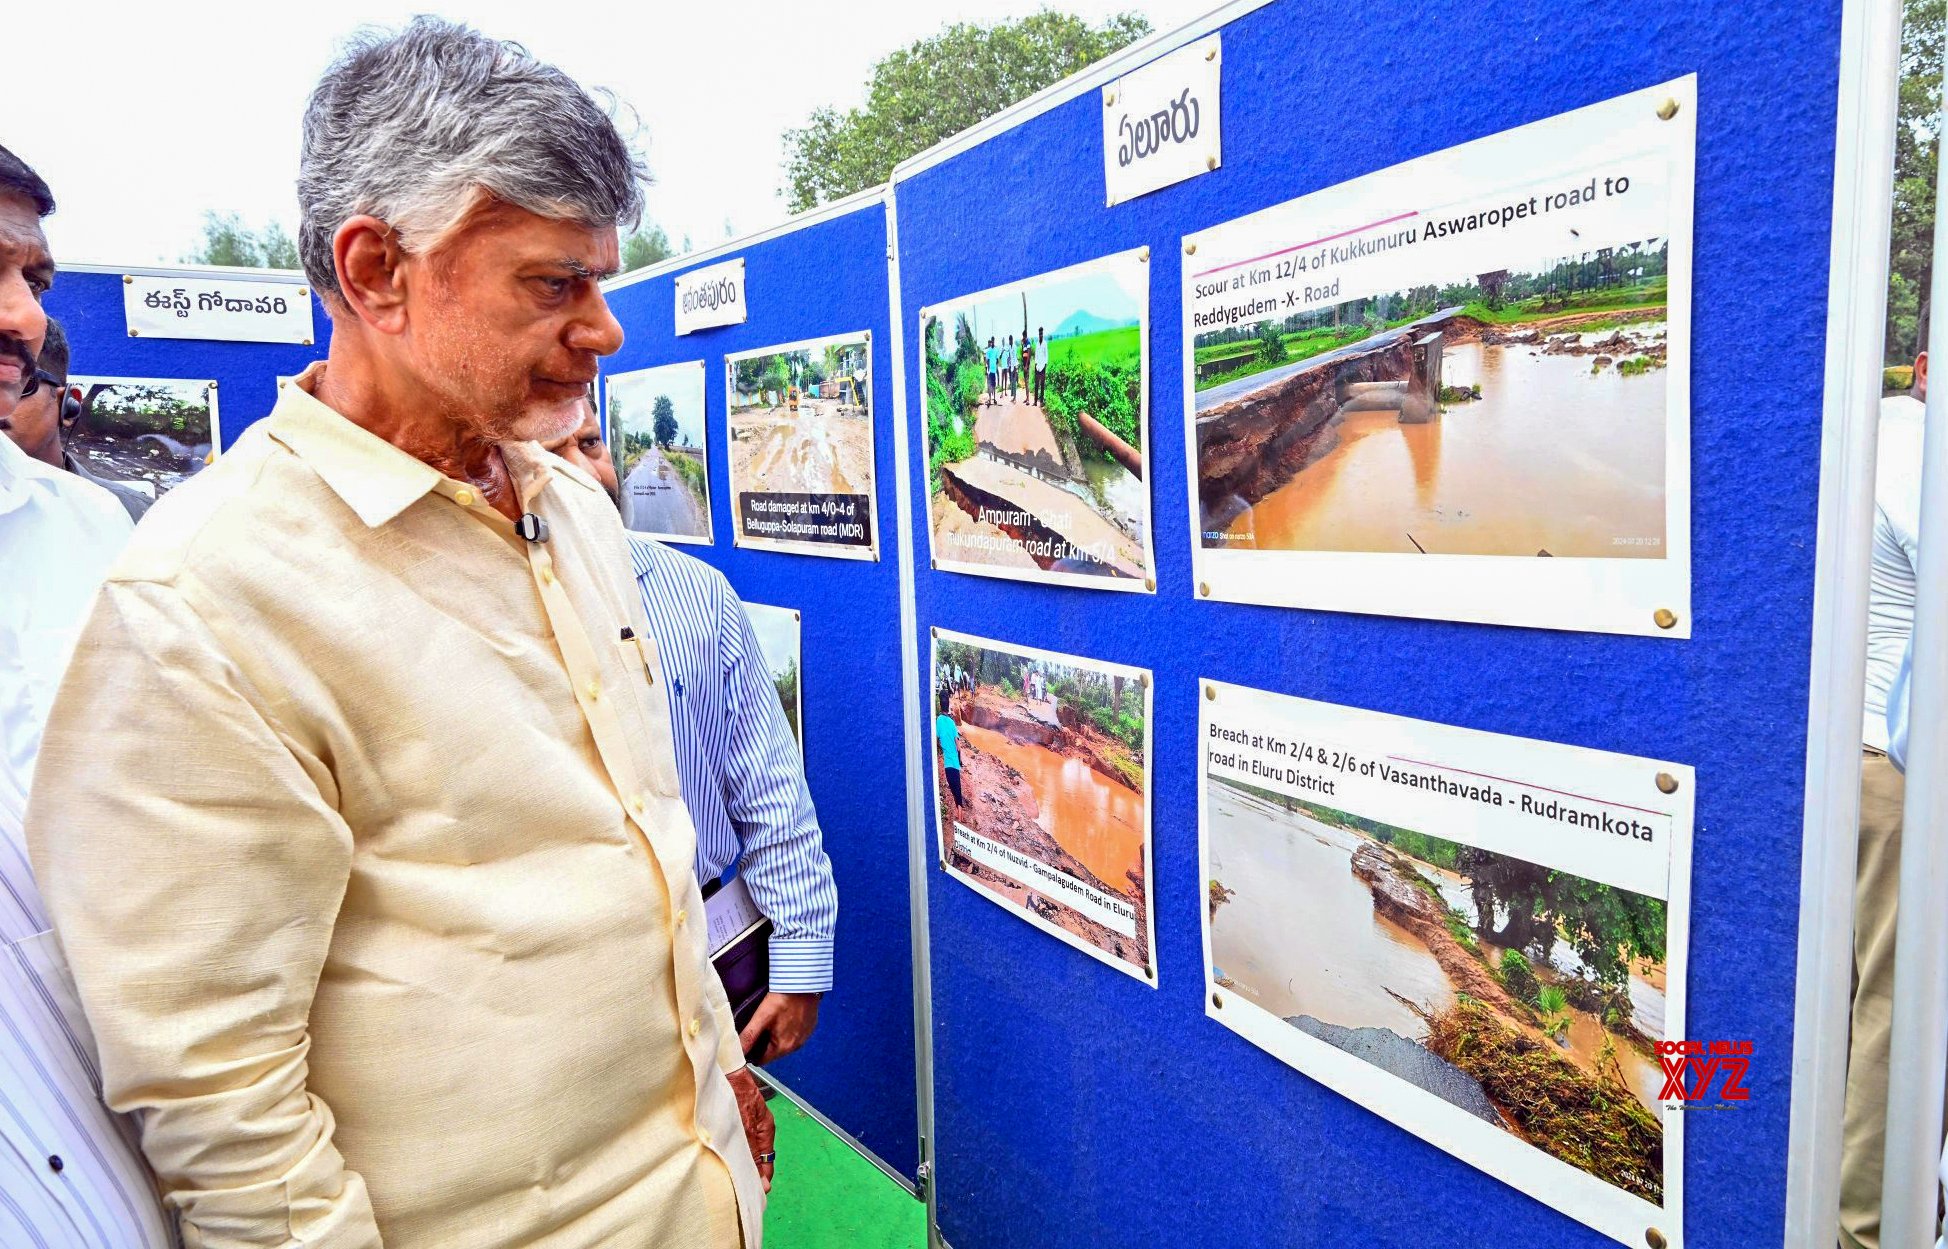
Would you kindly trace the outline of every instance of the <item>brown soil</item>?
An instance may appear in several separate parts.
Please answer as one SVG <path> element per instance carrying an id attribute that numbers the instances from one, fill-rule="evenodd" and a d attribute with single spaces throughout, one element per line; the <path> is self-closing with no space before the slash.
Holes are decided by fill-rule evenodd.
<path id="1" fill-rule="evenodd" d="M 1457 316 L 1443 325 L 1451 343 L 1479 341 L 1490 344 L 1520 343 L 1538 343 L 1552 335 L 1581 332 L 1583 327 L 1622 316 L 1648 321 L 1667 319 L 1667 307 L 1663 305 L 1646 305 L 1633 308 L 1563 314 L 1503 325 L 1493 325 L 1465 316 Z"/>
<path id="2" fill-rule="evenodd" d="M 1378 912 L 1415 935 L 1436 959 L 1457 991 L 1486 1003 L 1503 1014 L 1518 1018 L 1528 1015 L 1527 1009 L 1515 1002 L 1474 953 L 1465 948 L 1448 929 L 1438 904 L 1408 876 L 1412 869 L 1401 863 L 1396 854 L 1374 843 L 1364 843 L 1353 853 L 1351 864 L 1354 875 L 1369 885 Z"/>
<path id="3" fill-rule="evenodd" d="M 949 862 L 952 868 L 1020 907 L 1139 968 L 1148 969 L 1146 892 L 1141 871 L 1131 871 L 1124 882 L 1113 884 L 1098 878 L 1038 824 L 1039 806 L 1030 786 L 1016 769 L 962 740 L 960 747 L 962 763 L 961 786 L 968 805 L 957 810 L 937 752 L 936 761 L 940 824 L 947 836 Z M 1135 908 L 1135 941 L 1112 931 L 1031 886 L 977 863 L 959 851 L 952 832 L 958 822 L 1001 844 L 1099 890 L 1126 898 Z"/>

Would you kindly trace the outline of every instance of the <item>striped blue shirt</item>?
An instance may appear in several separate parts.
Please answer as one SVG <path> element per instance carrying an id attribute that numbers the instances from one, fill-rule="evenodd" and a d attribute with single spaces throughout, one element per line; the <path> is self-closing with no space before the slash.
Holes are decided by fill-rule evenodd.
<path id="1" fill-rule="evenodd" d="M 628 535 L 636 578 L 664 673 L 682 792 L 697 832 L 697 877 L 707 883 L 736 863 L 757 907 L 771 920 L 770 987 L 775 992 L 823 992 L 831 988 L 837 892 L 796 744 L 742 603 L 721 573 L 695 558 L 633 533 Z"/>

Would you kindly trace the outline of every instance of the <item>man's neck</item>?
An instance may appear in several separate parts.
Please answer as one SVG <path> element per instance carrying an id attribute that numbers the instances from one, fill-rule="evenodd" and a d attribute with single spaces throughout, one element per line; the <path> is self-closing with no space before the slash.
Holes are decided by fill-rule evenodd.
<path id="1" fill-rule="evenodd" d="M 67 463 L 62 442 L 58 432 L 52 433 L 38 448 L 23 448 L 31 457 L 58 469 L 67 469 Z"/>
<path id="2" fill-rule="evenodd" d="M 435 398 L 419 391 L 404 392 L 374 368 L 361 352 L 341 351 L 336 335 L 324 369 L 314 386 L 314 397 L 346 418 L 453 479 L 474 485 L 492 506 L 513 520 L 522 512 L 517 490 L 495 442 L 483 439 L 449 415 Z"/>

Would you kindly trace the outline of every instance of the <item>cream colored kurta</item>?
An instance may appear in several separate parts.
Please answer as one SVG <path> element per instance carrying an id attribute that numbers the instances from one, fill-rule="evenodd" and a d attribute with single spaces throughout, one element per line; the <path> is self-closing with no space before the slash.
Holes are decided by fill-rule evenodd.
<path id="1" fill-rule="evenodd" d="M 614 509 L 591 479 L 526 445 L 502 449 L 527 509 L 546 518 L 552 540 L 529 545 L 474 492 L 347 421 L 309 395 L 317 365 L 231 451 L 153 508 L 99 598 L 46 728 L 27 825 L 32 857 L 101 1050 L 106 1100 L 143 1116 L 143 1144 L 194 1249 L 238 1246 L 732 1249 L 759 1246 L 763 1197 L 725 1071 L 744 1065 L 722 989 L 708 962 L 691 823 L 680 796 L 661 678 Z"/>

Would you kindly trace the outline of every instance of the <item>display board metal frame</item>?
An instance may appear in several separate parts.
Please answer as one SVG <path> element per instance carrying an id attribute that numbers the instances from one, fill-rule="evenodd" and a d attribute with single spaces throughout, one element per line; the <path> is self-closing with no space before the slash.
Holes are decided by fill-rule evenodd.
<path id="1" fill-rule="evenodd" d="M 1175 825 L 1194 764 L 1181 726 L 1190 678 L 1203 675 L 1493 731 L 1685 760 L 1699 769 L 1698 866 L 1691 1032 L 1751 1035 L 1766 1058 L 1751 1113 L 1705 1117 L 1688 1135 L 1688 1244 L 1777 1243 L 1814 1182 L 1797 1164 L 1787 1188 L 1787 1100 L 1835 1095 L 1830 1068 L 1811 1090 L 1787 1078 L 1804 1057 L 1786 1026 L 1801 897 L 1798 832 L 1845 823 L 1848 783 L 1837 743 L 1857 728 L 1859 674 L 1821 657 L 1822 700 L 1805 721 L 1815 616 L 1836 611 L 1841 628 L 1819 627 L 1822 649 L 1847 640 L 1843 609 L 1814 602 L 1812 539 L 1862 498 L 1858 418 L 1826 423 L 1854 453 L 1836 486 L 1833 454 L 1812 455 L 1827 274 L 1815 268 L 1762 302 L 1729 290 L 1762 240 L 1736 223 L 1763 183 L 1771 246 L 1826 250 L 1833 224 L 1832 110 L 1842 52 L 1838 2 L 1794 11 L 1791 30 L 1754 31 L 1708 5 L 1630 5 L 1605 11 L 1516 3 L 1480 24 L 1242 3 L 1135 46 L 902 164 L 892 174 L 894 346 L 902 436 L 918 417 L 909 316 L 942 299 L 1145 243 L 1157 251 L 1152 324 L 1170 325 L 1180 236 L 1400 161 L 1695 71 L 1700 84 L 1693 579 L 1698 631 L 1692 640 L 1627 639 L 1193 602 L 1184 550 L 1161 542 L 1155 602 L 932 573 L 918 582 L 907 686 L 920 678 L 919 630 L 939 625 L 1157 669 L 1159 994 L 1149 1010 L 1057 944 L 946 889 L 929 891 L 939 1148 L 936 1221 L 965 1249 L 1034 1234 L 1038 1244 L 1199 1242 L 1220 1234 L 1272 1243 L 1298 1237 L 1342 1243 L 1471 1243 L 1491 1215 L 1505 1237 L 1594 1245 L 1613 1243 L 1376 1121 L 1252 1050 L 1200 1031 L 1189 907 L 1197 893 Z M 1123 73 L 1221 28 L 1227 41 L 1224 168 L 1107 211 L 1087 201 L 1100 176 L 1099 117 L 1080 101 Z M 1762 426 L 1791 462 L 1731 467 L 1729 320 L 1741 313 L 1757 324 L 1770 365 L 1793 365 Z M 1394 87 L 1338 134 L 1299 85 L 1328 58 L 1340 77 L 1367 68 Z M 1156 532 L 1183 532 L 1181 463 L 1167 433 L 1153 447 Z M 1770 745 L 1760 762 L 1727 747 L 1706 708 L 1729 698 Z M 908 689 L 909 791 L 930 763 L 919 702 Z M 1174 395 L 1180 345 L 1153 341 L 1152 396 Z M 1209 655 L 1206 634 L 1222 634 L 1226 656 L 1157 664 L 1158 645 Z M 1340 657 L 1368 653 L 1416 675 L 1408 686 Z M 911 841 L 932 853 L 929 818 L 910 791 Z M 1091 1026 L 1092 1062 L 1048 1005 Z M 1271 1088 L 1288 1114 L 1269 1118 L 1247 1092 Z M 1743 103 L 1764 91 L 1776 99 L 1762 128 Z M 1148 1128 L 1110 1143 L 1102 1128 L 1113 1117 Z M 1460 661 L 1481 667 L 1473 690 L 1442 671 Z M 1865 59 L 1850 35 L 1845 73 L 1855 89 Z M 1656 690 L 1656 712 L 1633 709 L 1628 691 Z M 1755 560 L 1733 561 L 1733 544 L 1763 539 Z M 1760 584 L 1730 575 L 1734 562 L 1762 565 Z M 1831 895 L 1839 868 L 1831 844 L 1821 877 Z M 1010 1053 L 1007 1071 L 974 1065 L 997 1049 Z M 909 446 L 902 468 L 919 482 L 924 468 Z M 1816 750 L 1838 770 L 1815 784 Z M 1157 402 L 1154 429 L 1183 414 Z M 1378 151 L 1341 135 L 1386 136 Z M 1743 897 L 1709 883 L 1736 875 Z M 1794 81 L 1789 102 L 1764 84 Z M 1230 1106 L 1209 1085 L 1239 1090 Z"/>

